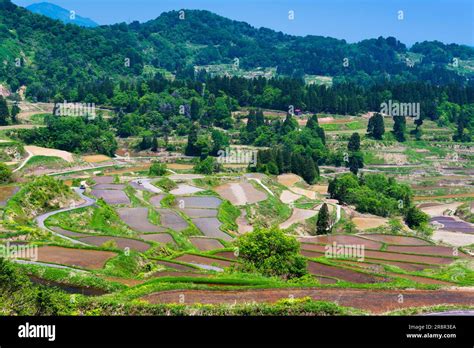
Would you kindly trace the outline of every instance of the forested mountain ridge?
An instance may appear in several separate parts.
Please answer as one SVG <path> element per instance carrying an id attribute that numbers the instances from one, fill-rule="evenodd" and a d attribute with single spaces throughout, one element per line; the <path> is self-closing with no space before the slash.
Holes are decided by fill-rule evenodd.
<path id="1" fill-rule="evenodd" d="M 8 0 L 0 0 L 0 59 L 3 63 L 0 67 L 0 82 L 15 90 L 22 85 L 26 85 L 28 95 L 39 100 L 50 100 L 60 91 L 77 100 L 80 86 L 91 81 L 102 81 L 112 78 L 138 76 L 155 72 L 160 68 L 188 78 L 194 73 L 193 65 L 231 63 L 237 57 L 242 68 L 277 67 L 280 74 L 296 77 L 309 74 L 333 76 L 335 83 L 350 81 L 365 85 L 387 82 L 427 81 L 435 84 L 466 83 L 469 78 L 448 66 L 456 57 L 462 60 L 474 60 L 474 49 L 456 44 L 446 45 L 439 42 L 425 42 L 415 45 L 410 49 L 392 37 L 365 40 L 354 44 L 349 44 L 343 40 L 317 36 L 296 37 L 264 28 L 256 29 L 245 23 L 230 20 L 207 11 L 185 10 L 183 19 L 178 10 L 164 13 L 154 20 L 144 23 L 132 22 L 94 28 L 85 28 L 64 24 L 30 12 L 13 4 Z M 408 67 L 405 59 L 416 56 L 414 67 Z"/>

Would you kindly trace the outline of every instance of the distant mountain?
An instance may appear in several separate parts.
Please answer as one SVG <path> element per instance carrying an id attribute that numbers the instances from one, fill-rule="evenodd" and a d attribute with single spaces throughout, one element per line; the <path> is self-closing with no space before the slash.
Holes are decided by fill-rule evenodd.
<path id="1" fill-rule="evenodd" d="M 43 15 L 53 19 L 59 20 L 66 24 L 75 24 L 82 27 L 96 27 L 99 25 L 91 19 L 82 17 L 74 13 L 74 18 L 71 18 L 71 11 L 63 8 L 54 4 L 43 2 L 33 4 L 26 7 L 29 10 L 34 13 Z"/>

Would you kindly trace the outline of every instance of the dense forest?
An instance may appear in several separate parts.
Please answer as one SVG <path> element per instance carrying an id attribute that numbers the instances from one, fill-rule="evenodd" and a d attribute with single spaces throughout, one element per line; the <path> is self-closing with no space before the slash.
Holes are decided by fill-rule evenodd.
<path id="1" fill-rule="evenodd" d="M 70 100 L 81 100 L 85 97 L 81 86 L 88 83 L 107 84 L 106 78 L 133 78 L 153 75 L 160 69 L 165 69 L 180 78 L 194 78 L 194 65 L 222 63 L 232 63 L 237 57 L 242 68 L 277 67 L 280 75 L 299 78 L 304 74 L 333 76 L 335 84 L 351 82 L 366 86 L 390 82 L 397 84 L 423 80 L 437 85 L 454 83 L 460 85 L 473 82 L 467 75 L 460 74 L 450 66 L 454 59 L 467 60 L 474 58 L 474 50 L 466 46 L 436 42 L 417 43 L 409 49 L 393 37 L 364 40 L 358 43 L 350 44 L 343 40 L 316 36 L 296 37 L 264 28 L 256 29 L 245 23 L 230 20 L 206 11 L 186 10 L 182 13 L 175 11 L 164 13 L 154 20 L 145 23 L 131 22 L 93 28 L 85 28 L 69 25 L 35 14 L 13 4 L 8 0 L 0 0 L 0 59 L 5 62 L 0 68 L 0 82 L 5 82 L 13 91 L 22 85 L 28 86 L 27 92 L 30 97 L 45 101 L 53 97 L 60 92 Z M 412 67 L 407 67 L 406 60 L 409 55 L 423 57 Z"/>

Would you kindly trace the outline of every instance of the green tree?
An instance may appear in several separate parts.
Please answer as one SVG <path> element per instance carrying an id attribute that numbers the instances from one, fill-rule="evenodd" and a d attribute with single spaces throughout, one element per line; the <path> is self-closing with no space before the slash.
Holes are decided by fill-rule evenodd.
<path id="1" fill-rule="evenodd" d="M 11 181 L 12 176 L 12 172 L 10 168 L 4 163 L 2 162 L 0 162 L 0 183 L 7 183 Z"/>
<path id="2" fill-rule="evenodd" d="M 374 139 L 381 140 L 383 137 L 384 132 L 385 134 L 385 129 L 383 117 L 380 113 L 377 113 L 369 119 L 367 131 L 368 135 L 374 138 Z"/>
<path id="3" fill-rule="evenodd" d="M 193 98 L 191 102 L 190 113 L 191 119 L 194 121 L 198 120 L 200 116 L 200 106 L 198 100 L 195 98 Z"/>
<path id="4" fill-rule="evenodd" d="M 348 162 L 348 166 L 350 170 L 353 174 L 357 175 L 360 169 L 364 167 L 363 161 L 363 157 L 362 152 L 358 151 L 356 152 L 352 152 L 349 157 Z"/>
<path id="5" fill-rule="evenodd" d="M 0 126 L 8 125 L 10 116 L 6 100 L 2 97 L 4 96 L 0 96 Z"/>
<path id="6" fill-rule="evenodd" d="M 153 136 L 152 142 L 151 145 L 151 151 L 156 152 L 158 151 L 158 141 L 156 136 Z"/>
<path id="7" fill-rule="evenodd" d="M 406 134 L 406 120 L 405 116 L 395 116 L 394 118 L 393 116 L 394 122 L 393 129 L 393 133 L 398 142 L 404 142 L 406 139 L 405 132 Z"/>
<path id="8" fill-rule="evenodd" d="M 213 157 L 209 156 L 208 157 L 204 159 L 199 161 L 194 167 L 194 172 L 200 174 L 210 175 L 211 174 L 216 173 L 222 170 L 222 165 L 216 161 L 217 160 Z"/>
<path id="9" fill-rule="evenodd" d="M 185 155 L 190 156 L 199 156 L 200 154 L 200 150 L 197 146 L 198 137 L 199 125 L 196 123 L 194 123 L 189 131 L 187 145 L 185 151 Z"/>
<path id="10" fill-rule="evenodd" d="M 236 243 L 239 253 L 239 258 L 243 261 L 241 267 L 247 271 L 255 271 L 268 276 L 278 276 L 286 279 L 300 277 L 307 273 L 305 258 L 299 254 L 300 246 L 298 242 L 294 237 L 288 236 L 276 227 L 269 229 L 257 228 L 252 232 L 243 235 L 238 238 Z"/>
<path id="11" fill-rule="evenodd" d="M 351 135 L 351 136 L 348 143 L 348 151 L 355 152 L 360 150 L 360 137 L 359 133 L 355 132 Z"/>
<path id="12" fill-rule="evenodd" d="M 411 228 L 417 228 L 423 225 L 428 223 L 429 219 L 429 216 L 418 208 L 414 206 L 411 206 L 407 211 L 405 217 L 405 221 L 407 225 Z"/>
<path id="13" fill-rule="evenodd" d="M 317 228 L 316 231 L 318 235 L 325 234 L 326 234 L 331 231 L 330 230 L 330 219 L 328 206 L 325 202 L 321 207 L 318 214 L 317 224 Z"/>
<path id="14" fill-rule="evenodd" d="M 12 107 L 11 110 L 11 118 L 13 123 L 18 123 L 17 116 L 21 111 L 21 110 L 16 102 Z"/>
<path id="15" fill-rule="evenodd" d="M 304 180 L 309 184 L 313 184 L 318 177 L 319 175 L 319 171 L 316 164 L 314 163 L 313 159 L 309 156 L 305 156 L 303 162 L 302 170 L 301 174 Z"/>
<path id="16" fill-rule="evenodd" d="M 151 165 L 149 169 L 149 175 L 152 176 L 162 176 L 166 174 L 167 170 L 166 166 L 165 164 L 160 162 L 154 161 Z"/>

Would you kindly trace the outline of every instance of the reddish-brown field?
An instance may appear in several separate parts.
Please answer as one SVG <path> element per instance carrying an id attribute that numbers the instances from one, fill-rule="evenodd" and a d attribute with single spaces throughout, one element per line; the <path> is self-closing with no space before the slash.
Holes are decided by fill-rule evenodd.
<path id="1" fill-rule="evenodd" d="M 432 245 L 428 242 L 414 237 L 400 236 L 394 235 L 372 234 L 363 234 L 362 237 L 373 240 L 378 241 L 389 244 L 398 245 Z"/>
<path id="2" fill-rule="evenodd" d="M 309 272 L 314 275 L 324 276 L 328 277 L 332 277 L 354 283 L 374 283 L 379 282 L 384 280 L 370 275 L 347 269 L 330 266 L 315 262 L 311 261 L 308 261 L 308 265 L 307 267 Z"/>
<path id="3" fill-rule="evenodd" d="M 192 244 L 200 250 L 203 251 L 207 251 L 211 250 L 220 249 L 224 247 L 221 242 L 215 239 L 204 238 L 198 237 L 192 237 L 190 238 L 189 238 Z"/>
<path id="4" fill-rule="evenodd" d="M 378 250 L 382 247 L 382 243 L 375 241 L 366 239 L 361 237 L 346 235 L 322 235 L 324 236 L 308 237 L 299 238 L 299 241 L 303 243 L 313 243 L 326 244 L 331 244 L 335 242 L 338 244 L 351 245 L 363 245 L 367 249 L 371 249 Z M 309 249 L 306 246 L 305 249 Z"/>
<path id="5" fill-rule="evenodd" d="M 43 246 L 38 248 L 38 261 L 43 262 L 61 264 L 69 266 L 78 267 L 89 269 L 98 269 L 103 268 L 105 264 L 108 260 L 117 254 L 113 252 L 93 250 L 77 249 L 52 246 Z"/>
<path id="6" fill-rule="evenodd" d="M 144 242 L 128 238 L 117 237 L 105 236 L 90 236 L 86 237 L 79 238 L 84 243 L 97 246 L 101 246 L 105 243 L 111 241 L 115 242 L 116 246 L 120 249 L 128 248 L 134 250 L 141 251 L 139 252 L 144 252 L 150 248 L 150 245 Z"/>
<path id="7" fill-rule="evenodd" d="M 167 243 L 176 244 L 174 240 L 170 234 L 166 233 L 157 233 L 155 234 L 141 234 L 140 237 L 141 238 L 148 241 L 154 241 L 160 243 L 169 244 Z"/>
<path id="8" fill-rule="evenodd" d="M 452 257 L 458 256 L 461 257 L 469 258 L 469 256 L 454 248 L 442 246 L 394 246 L 390 245 L 387 247 L 387 251 L 403 253 L 417 254 L 432 255 L 436 255 Z"/>
<path id="9" fill-rule="evenodd" d="M 213 258 L 196 255 L 190 254 L 185 254 L 183 255 L 178 257 L 174 260 L 185 262 L 199 264 L 212 265 L 216 265 L 222 267 L 228 267 L 233 263 L 230 261 L 222 260 Z"/>
<path id="10" fill-rule="evenodd" d="M 162 303 L 179 303 L 182 298 L 186 304 L 200 303 L 205 304 L 226 304 L 260 302 L 272 303 L 281 299 L 309 297 L 314 300 L 335 302 L 341 305 L 365 310 L 374 314 L 380 314 L 404 308 L 443 305 L 474 306 L 474 290 L 398 290 L 338 289 L 313 288 L 301 289 L 290 289 L 269 289 L 237 290 L 177 290 L 163 291 L 147 295 L 141 298 L 153 304 Z"/>

